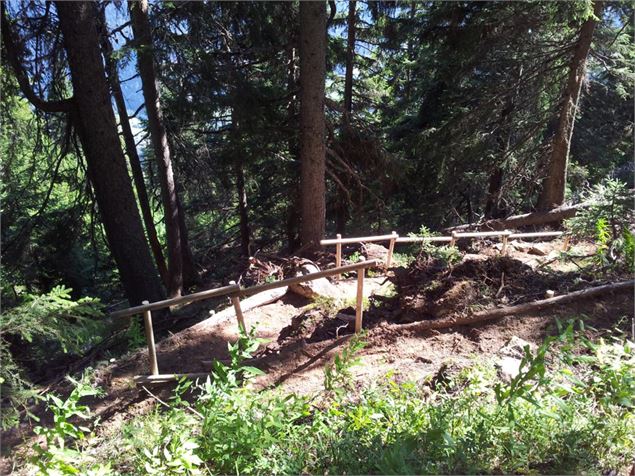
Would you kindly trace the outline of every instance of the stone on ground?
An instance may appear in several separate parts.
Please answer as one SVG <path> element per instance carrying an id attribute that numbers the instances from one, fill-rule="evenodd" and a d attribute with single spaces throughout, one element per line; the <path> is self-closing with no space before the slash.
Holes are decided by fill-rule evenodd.
<path id="1" fill-rule="evenodd" d="M 369 260 L 375 259 L 379 261 L 385 261 L 388 253 L 388 249 L 384 246 L 373 243 L 363 243 L 362 246 L 362 254 Z"/>
<path id="2" fill-rule="evenodd" d="M 288 286 L 290 291 L 305 297 L 312 299 L 319 297 L 325 297 L 333 299 L 338 299 L 342 297 L 341 291 L 326 278 L 320 278 L 318 279 Z M 321 270 L 312 262 L 305 261 L 300 267 L 295 276 L 301 276 L 318 272 Z"/>

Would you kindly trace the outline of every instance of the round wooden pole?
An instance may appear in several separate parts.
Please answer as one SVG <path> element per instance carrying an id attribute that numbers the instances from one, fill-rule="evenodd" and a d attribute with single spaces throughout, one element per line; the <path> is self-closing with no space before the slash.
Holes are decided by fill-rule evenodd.
<path id="1" fill-rule="evenodd" d="M 236 295 L 232 295 L 230 299 L 234 307 L 239 327 L 243 332 L 247 332 L 246 326 L 240 303 L 240 298 Z M 236 285 L 235 281 L 230 281 L 230 285 Z"/>
<path id="2" fill-rule="evenodd" d="M 336 245 L 336 266 L 338 269 L 341 265 L 342 253 L 342 244 L 338 242 Z M 341 276 L 342 275 L 338 274 L 334 276 L 336 280 L 339 280 Z M 339 241 L 341 238 L 341 234 L 337 234 L 336 236 Z"/>
<path id="3" fill-rule="evenodd" d="M 157 375 L 159 374 L 155 343 L 153 329 L 151 311 L 146 309 L 143 313 L 144 324 L 146 341 L 148 345 L 148 350 L 150 367 L 150 371 L 152 375 Z M 145 305 L 149 304 L 149 301 L 144 301 L 141 303 Z"/>
<path id="4" fill-rule="evenodd" d="M 360 268 L 357 272 L 357 287 L 356 306 L 355 329 L 355 333 L 359 333 L 362 328 L 363 306 L 363 288 L 364 282 L 365 268 Z"/>
<path id="5" fill-rule="evenodd" d="M 506 230 L 506 233 L 502 235 L 501 236 L 502 245 L 501 250 L 501 255 L 505 255 L 507 251 L 508 242 L 509 236 L 513 233 L 510 231 Z"/>
<path id="6" fill-rule="evenodd" d="M 394 249 L 396 239 L 398 238 L 398 234 L 394 231 L 392 231 L 392 233 L 393 239 L 392 237 L 389 243 L 389 247 L 386 262 L 386 267 L 388 268 L 391 266 Z"/>

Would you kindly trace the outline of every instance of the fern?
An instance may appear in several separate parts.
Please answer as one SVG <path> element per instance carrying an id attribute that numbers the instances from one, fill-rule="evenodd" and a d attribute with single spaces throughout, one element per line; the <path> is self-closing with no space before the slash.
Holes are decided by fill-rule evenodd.
<path id="1" fill-rule="evenodd" d="M 98 299 L 85 298 L 75 301 L 70 297 L 71 289 L 56 285 L 49 293 L 38 295 L 26 294 L 23 298 L 23 302 L 17 306 L 0 313 L 0 358 L 2 362 L 0 373 L 0 388 L 3 398 L 2 416 L 0 426 L 5 429 L 18 423 L 19 409 L 26 408 L 28 400 L 35 395 L 18 362 L 11 351 L 11 343 L 29 347 L 29 353 L 33 356 L 45 353 L 49 360 L 56 345 L 62 353 L 80 353 L 100 338 L 104 325 L 100 318 L 104 315 Z"/>

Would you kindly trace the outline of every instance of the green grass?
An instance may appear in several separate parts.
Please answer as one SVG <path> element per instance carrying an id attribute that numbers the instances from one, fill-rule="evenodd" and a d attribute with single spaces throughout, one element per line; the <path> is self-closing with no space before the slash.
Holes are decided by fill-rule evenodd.
<path id="1" fill-rule="evenodd" d="M 79 470 L 83 473 L 98 462 L 114 474 L 367 474 L 583 473 L 596 475 L 611 469 L 623 470 L 631 463 L 635 444 L 635 351 L 632 343 L 620 338 L 590 341 L 570 325 L 562 327 L 559 338 L 550 339 L 533 354 L 527 348 L 520 374 L 509 383 L 501 382 L 492 363 L 479 361 L 442 383 L 399 383 L 393 374 L 358 392 L 348 368 L 358 363 L 355 354 L 364 344 L 355 337 L 326 370 L 325 389 L 311 396 L 286 395 L 279 389 L 256 392 L 247 384 L 251 371 L 240 363 L 254 346 L 247 335 L 230 350 L 235 358 L 231 367 L 216 364 L 213 379 L 193 387 L 183 384 L 170 402 L 170 408 L 132 419 L 117 438 L 106 443 L 96 438 L 89 452 L 94 457 Z M 190 405 L 181 397 L 187 390 L 198 395 Z"/>

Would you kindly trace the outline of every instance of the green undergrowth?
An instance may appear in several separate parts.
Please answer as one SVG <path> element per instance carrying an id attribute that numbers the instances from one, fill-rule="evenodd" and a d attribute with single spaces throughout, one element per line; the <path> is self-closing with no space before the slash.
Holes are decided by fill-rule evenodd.
<path id="1" fill-rule="evenodd" d="M 103 315 L 102 306 L 98 299 L 86 298 L 75 300 L 71 298 L 71 289 L 56 285 L 50 292 L 39 295 L 21 292 L 13 306 L 0 311 L 0 391 L 2 398 L 0 409 L 0 429 L 5 430 L 18 425 L 20 412 L 27 411 L 38 395 L 29 379 L 29 371 L 34 374 L 42 373 L 44 368 L 65 354 L 80 355 L 103 338 L 107 328 L 102 319 Z"/>
<path id="2" fill-rule="evenodd" d="M 356 308 L 357 303 L 356 296 L 352 296 L 340 298 L 334 298 L 330 296 L 325 296 L 321 295 L 315 297 L 311 303 L 307 307 L 310 309 L 317 309 L 323 312 L 328 316 L 335 316 L 340 310 L 348 308 Z M 370 300 L 367 296 L 362 299 L 362 306 L 364 311 L 367 311 L 370 307 Z"/>
<path id="3" fill-rule="evenodd" d="M 58 461 L 66 456 L 54 449 L 60 442 L 53 436 L 47 438 L 52 448 L 38 452 L 39 468 L 63 469 L 64 474 L 243 474 L 392 474 L 561 473 L 607 474 L 610 470 L 623 471 L 632 461 L 635 444 L 635 351 L 633 343 L 621 337 L 608 337 L 591 340 L 571 323 L 562 327 L 558 337 L 550 338 L 533 353 L 526 347 L 519 374 L 509 382 L 501 381 L 493 364 L 482 360 L 442 379 L 432 376 L 425 382 L 404 382 L 392 374 L 360 390 L 350 369 L 360 363 L 356 354 L 364 345 L 363 337 L 352 337 L 341 352 L 325 369 L 324 390 L 308 396 L 283 393 L 282 389 L 254 391 L 249 380 L 261 371 L 243 364 L 259 344 L 250 336 L 243 335 L 230 349 L 231 364 L 216 363 L 209 379 L 199 383 L 181 382 L 170 400 L 147 415 L 134 417 L 117 434 L 86 439 L 82 429 L 62 434 L 66 450 L 72 448 L 71 461 Z M 58 410 L 58 421 L 66 418 Z"/>

